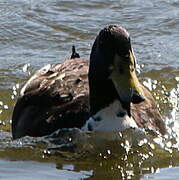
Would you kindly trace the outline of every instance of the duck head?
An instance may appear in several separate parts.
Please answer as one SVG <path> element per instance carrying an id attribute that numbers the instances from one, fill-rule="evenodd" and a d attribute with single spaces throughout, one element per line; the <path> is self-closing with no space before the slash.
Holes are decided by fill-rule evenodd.
<path id="1" fill-rule="evenodd" d="M 101 30 L 94 43 L 92 49 L 90 57 L 89 79 L 90 97 L 90 106 L 91 114 L 94 114 L 103 108 L 107 106 L 115 100 L 119 100 L 124 108 L 127 110 L 129 116 L 131 116 L 130 111 L 130 103 L 139 103 L 145 100 L 144 94 L 136 75 L 136 60 L 131 45 L 129 33 L 128 34 L 127 30 L 119 26 L 111 25 Z"/>

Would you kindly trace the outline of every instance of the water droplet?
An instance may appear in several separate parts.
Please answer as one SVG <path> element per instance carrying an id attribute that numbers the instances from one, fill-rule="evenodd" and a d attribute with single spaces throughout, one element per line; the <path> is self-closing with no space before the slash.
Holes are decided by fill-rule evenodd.
<path id="1" fill-rule="evenodd" d="M 175 77 L 176 81 L 179 81 L 179 77 Z"/>
<path id="2" fill-rule="evenodd" d="M 16 97 L 17 94 L 17 91 L 14 90 L 13 93 Z"/>
<path id="3" fill-rule="evenodd" d="M 22 68 L 23 72 L 27 72 L 27 71 L 30 66 L 29 62 L 28 64 L 25 64 Z"/>
<path id="4" fill-rule="evenodd" d="M 8 105 L 4 105 L 4 109 L 8 110 L 6 109 L 8 109 Z"/>
<path id="5" fill-rule="evenodd" d="M 13 86 L 12 90 L 13 89 L 14 92 L 16 90 L 16 86 Z"/>
<path id="6" fill-rule="evenodd" d="M 109 151 L 108 149 L 107 152 L 110 156 L 111 152 L 110 149 Z"/>
<path id="7" fill-rule="evenodd" d="M 17 82 L 16 87 L 18 90 L 20 86 Z"/>

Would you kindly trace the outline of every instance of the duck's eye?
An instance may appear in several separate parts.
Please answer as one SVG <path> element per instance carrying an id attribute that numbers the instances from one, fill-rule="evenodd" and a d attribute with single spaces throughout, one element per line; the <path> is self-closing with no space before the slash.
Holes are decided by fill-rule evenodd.
<path id="1" fill-rule="evenodd" d="M 125 58 L 129 58 L 130 56 L 130 54 L 128 54 L 124 55 Z"/>

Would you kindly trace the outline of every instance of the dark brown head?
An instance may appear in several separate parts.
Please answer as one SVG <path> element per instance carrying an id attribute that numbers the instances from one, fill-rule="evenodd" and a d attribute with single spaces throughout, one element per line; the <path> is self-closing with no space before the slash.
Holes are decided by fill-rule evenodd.
<path id="1" fill-rule="evenodd" d="M 136 62 L 133 50 L 132 51 L 129 33 L 128 34 L 127 30 L 119 26 L 111 25 L 101 30 L 95 41 L 93 45 L 91 54 L 90 59 L 89 78 L 90 94 L 90 99 L 91 113 L 94 114 L 102 108 L 108 105 L 117 99 L 120 100 L 124 107 L 130 109 L 130 103 L 138 103 L 144 101 L 143 91 L 140 86 L 138 79 L 136 75 Z M 130 116 L 130 110 L 128 110 L 129 114 Z"/>

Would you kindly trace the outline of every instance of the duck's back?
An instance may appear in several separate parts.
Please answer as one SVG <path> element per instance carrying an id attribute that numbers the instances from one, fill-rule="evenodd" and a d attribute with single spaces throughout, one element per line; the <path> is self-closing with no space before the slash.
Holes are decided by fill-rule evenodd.
<path id="1" fill-rule="evenodd" d="M 37 71 L 27 82 L 23 87 L 20 93 L 20 95 L 15 106 L 12 118 L 12 127 L 13 137 L 17 138 L 21 137 L 25 135 L 36 136 L 43 136 L 51 133 L 60 128 L 66 128 L 79 127 L 83 126 L 85 122 L 89 117 L 89 107 L 88 98 L 89 94 L 88 81 L 88 60 L 83 59 L 79 58 L 69 59 L 64 61 L 64 63 L 53 66 L 49 65 L 46 66 Z"/>

